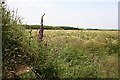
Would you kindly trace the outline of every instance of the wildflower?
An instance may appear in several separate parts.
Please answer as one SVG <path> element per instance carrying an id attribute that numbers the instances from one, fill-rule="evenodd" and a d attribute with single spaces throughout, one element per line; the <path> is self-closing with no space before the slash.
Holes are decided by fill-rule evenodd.
<path id="1" fill-rule="evenodd" d="M 39 42 L 42 41 L 43 37 L 43 31 L 44 31 L 43 27 L 40 27 L 39 30 L 38 34 L 38 38 Z"/>

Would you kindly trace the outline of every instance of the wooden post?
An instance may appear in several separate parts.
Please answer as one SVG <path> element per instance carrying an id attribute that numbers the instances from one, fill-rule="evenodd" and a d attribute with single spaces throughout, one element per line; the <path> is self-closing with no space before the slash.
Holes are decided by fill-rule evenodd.
<path id="1" fill-rule="evenodd" d="M 45 12 L 41 17 L 41 25 L 39 29 L 38 38 L 39 38 L 39 42 L 43 40 L 43 34 L 44 30 L 43 25 L 43 18 L 45 14 Z"/>

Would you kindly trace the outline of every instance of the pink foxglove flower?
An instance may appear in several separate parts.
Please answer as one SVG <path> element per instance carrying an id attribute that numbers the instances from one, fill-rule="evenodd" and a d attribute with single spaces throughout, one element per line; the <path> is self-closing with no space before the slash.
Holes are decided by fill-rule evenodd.
<path id="1" fill-rule="evenodd" d="M 43 40 L 43 31 L 44 31 L 43 27 L 40 27 L 39 30 L 38 34 L 38 38 L 39 42 Z"/>

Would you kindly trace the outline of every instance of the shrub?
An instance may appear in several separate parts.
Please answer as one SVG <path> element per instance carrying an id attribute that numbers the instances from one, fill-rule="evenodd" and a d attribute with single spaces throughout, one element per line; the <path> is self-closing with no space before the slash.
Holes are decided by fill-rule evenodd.
<path id="1" fill-rule="evenodd" d="M 29 43 L 29 39 L 26 32 L 25 33 L 25 29 L 21 26 L 22 24 L 21 18 L 16 14 L 15 15 L 15 11 L 11 11 L 7 8 L 7 4 L 5 2 L 4 4 L 0 3 L 0 8 L 2 9 L 0 9 L 2 13 L 2 53 L 3 51 L 2 57 L 3 57 L 2 59 L 3 63 L 2 68 L 3 78 L 13 78 L 13 75 L 9 72 L 14 71 L 15 71 L 15 67 L 19 64 L 24 64 L 24 63 L 29 65 L 31 64 L 30 62 L 34 61 L 35 57 L 31 54 L 34 53 L 33 49 L 30 48 Z M 17 14 L 17 9 L 16 12 Z"/>

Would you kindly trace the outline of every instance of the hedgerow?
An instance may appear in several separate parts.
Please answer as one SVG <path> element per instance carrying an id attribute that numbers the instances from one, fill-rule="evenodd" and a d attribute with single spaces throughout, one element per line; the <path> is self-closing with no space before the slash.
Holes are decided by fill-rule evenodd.
<path id="1" fill-rule="evenodd" d="M 0 11 L 2 12 L 2 63 L 3 61 L 2 68 L 3 78 L 14 78 L 13 74 L 10 72 L 15 71 L 15 66 L 16 68 L 18 64 L 26 64 L 30 65 L 30 61 L 34 61 L 35 58 L 34 55 L 31 54 L 34 53 L 33 49 L 30 48 L 29 43 L 29 36 L 26 35 L 28 35 L 25 31 L 25 29 L 21 26 L 22 24 L 21 18 L 16 14 L 14 14 L 18 12 L 16 11 L 10 11 L 8 8 L 6 3 L 5 2 L 1 2 L 0 5 L 0 9 L 1 7 Z"/>

